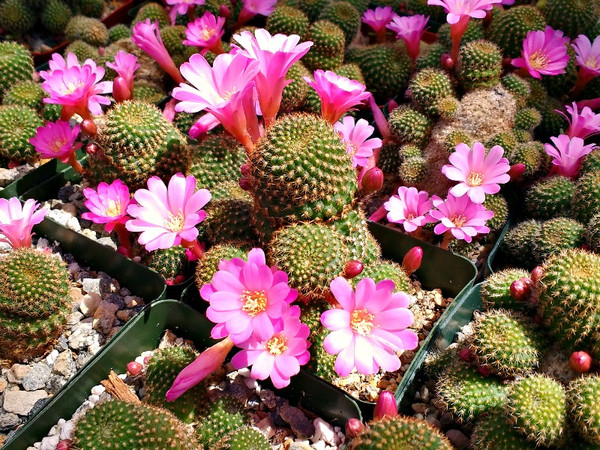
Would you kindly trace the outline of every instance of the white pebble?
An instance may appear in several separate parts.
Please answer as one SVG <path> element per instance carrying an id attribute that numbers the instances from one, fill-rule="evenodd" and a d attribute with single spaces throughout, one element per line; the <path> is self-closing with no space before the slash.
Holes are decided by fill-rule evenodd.
<path id="1" fill-rule="evenodd" d="M 312 421 L 315 428 L 315 433 L 313 437 L 313 442 L 324 441 L 328 444 L 335 444 L 337 440 L 337 436 L 334 431 L 332 426 L 319 417 Z"/>
<path id="2" fill-rule="evenodd" d="M 54 349 L 46 358 L 46 363 L 50 366 L 54 365 L 55 362 L 59 354 L 58 350 Z"/>
<path id="3" fill-rule="evenodd" d="M 257 381 L 251 378 L 245 378 L 244 381 L 246 385 L 249 389 L 254 390 L 256 389 L 258 385 Z"/>
<path id="4" fill-rule="evenodd" d="M 50 430 L 48 434 L 48 436 L 53 436 L 58 434 L 59 432 L 57 426 L 58 425 L 54 425 Z"/>
<path id="5" fill-rule="evenodd" d="M 136 362 L 142 365 L 143 367 L 144 363 L 144 357 L 140 356 L 139 356 L 135 358 L 135 362 Z"/>
<path id="6" fill-rule="evenodd" d="M 91 390 L 91 394 L 94 395 L 98 395 L 98 396 L 105 392 L 105 387 L 101 385 L 95 385 Z"/>
<path id="7" fill-rule="evenodd" d="M 55 435 L 53 436 L 45 437 L 42 441 L 40 446 L 40 450 L 55 450 L 59 441 L 59 435 Z"/>
<path id="8" fill-rule="evenodd" d="M 70 420 L 70 421 L 65 422 L 62 429 L 60 434 L 60 438 L 61 440 L 66 439 L 71 439 L 72 437 L 75 426 L 74 422 Z"/>
<path id="9" fill-rule="evenodd" d="M 250 374 L 251 372 L 249 368 L 243 368 L 237 371 L 240 376 L 246 377 L 250 377 Z"/>
<path id="10" fill-rule="evenodd" d="M 316 450 L 326 450 L 326 445 L 324 441 L 319 441 L 315 443 L 311 446 L 311 447 Z"/>
<path id="11" fill-rule="evenodd" d="M 94 404 L 98 403 L 100 397 L 97 395 L 91 395 L 88 397 L 88 401 L 93 404 L 96 405 Z"/>

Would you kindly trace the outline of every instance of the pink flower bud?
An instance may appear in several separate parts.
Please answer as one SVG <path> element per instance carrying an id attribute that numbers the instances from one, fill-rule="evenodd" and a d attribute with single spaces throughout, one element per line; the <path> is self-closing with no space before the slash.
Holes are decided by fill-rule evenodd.
<path id="1" fill-rule="evenodd" d="M 478 367 L 478 371 L 482 376 L 486 377 L 490 375 L 491 373 L 491 371 L 489 367 L 484 365 L 482 365 Z"/>
<path id="2" fill-rule="evenodd" d="M 384 179 L 383 172 L 378 167 L 373 167 L 367 171 L 364 175 L 362 179 L 362 187 L 365 194 L 369 194 L 375 192 L 379 190 L 383 187 L 383 183 Z"/>
<path id="3" fill-rule="evenodd" d="M 532 270 L 531 275 L 531 279 L 536 285 L 540 281 L 544 274 L 544 272 L 542 266 L 537 266 Z"/>
<path id="4" fill-rule="evenodd" d="M 70 450 L 74 447 L 73 446 L 72 440 L 68 439 L 62 439 L 64 440 L 60 440 L 57 444 L 56 450 Z"/>
<path id="5" fill-rule="evenodd" d="M 123 102 L 132 98 L 132 94 L 127 84 L 127 81 L 122 77 L 118 75 L 113 82 L 113 97 L 117 103 Z"/>
<path id="6" fill-rule="evenodd" d="M 99 149 L 97 145 L 93 143 L 88 143 L 85 148 L 86 153 L 89 155 L 95 155 L 97 154 Z"/>
<path id="7" fill-rule="evenodd" d="M 245 164 L 244 164 L 240 167 L 240 171 L 243 177 L 246 177 L 250 175 L 251 171 L 250 167 L 248 163 Z"/>
<path id="8" fill-rule="evenodd" d="M 520 181 L 526 168 L 524 164 L 522 163 L 518 163 L 513 165 L 512 165 L 508 173 L 510 177 L 511 181 Z"/>
<path id="9" fill-rule="evenodd" d="M 582 351 L 577 351 L 572 353 L 569 359 L 569 364 L 572 370 L 578 373 L 586 373 L 590 371 L 592 363 L 592 359 L 590 355 L 586 352 Z"/>
<path id="10" fill-rule="evenodd" d="M 227 18 L 230 17 L 231 13 L 230 9 L 225 5 L 223 3 L 219 8 L 218 16 Z"/>
<path id="11" fill-rule="evenodd" d="M 92 136 L 97 134 L 97 127 L 93 120 L 87 119 L 82 122 L 81 126 L 81 130 L 85 132 L 87 134 Z"/>
<path id="12" fill-rule="evenodd" d="M 349 438 L 353 438 L 362 435 L 366 430 L 366 426 L 359 419 L 355 418 L 350 418 L 346 423 L 345 428 L 346 434 Z"/>
<path id="13" fill-rule="evenodd" d="M 143 360 L 144 365 L 148 365 L 151 358 L 151 356 L 145 356 Z"/>
<path id="14" fill-rule="evenodd" d="M 391 111 L 399 106 L 399 105 L 394 99 L 390 99 L 388 103 L 388 110 Z"/>
<path id="15" fill-rule="evenodd" d="M 344 269 L 344 276 L 346 279 L 350 279 L 355 277 L 360 274 L 363 270 L 363 263 L 357 260 L 351 260 L 346 263 Z"/>
<path id="16" fill-rule="evenodd" d="M 524 302 L 528 300 L 532 293 L 531 286 L 532 283 L 530 279 L 524 277 L 517 280 L 513 281 L 510 287 L 510 293 L 512 297 L 516 300 L 520 302 Z"/>
<path id="17" fill-rule="evenodd" d="M 135 376 L 136 376 L 142 371 L 143 367 L 141 364 L 135 361 L 132 361 L 127 364 L 127 371 L 130 375 Z"/>
<path id="18" fill-rule="evenodd" d="M 463 347 L 459 353 L 459 357 L 464 361 L 467 362 L 471 362 L 475 359 L 473 353 L 469 347 Z"/>
<path id="19" fill-rule="evenodd" d="M 419 269 L 422 262 L 423 254 L 423 250 L 420 246 L 415 246 L 408 251 L 405 255 L 402 261 L 402 266 L 406 273 L 410 275 Z"/>
<path id="20" fill-rule="evenodd" d="M 442 67 L 446 70 L 451 70 L 454 68 L 455 64 L 454 60 L 453 60 L 449 54 L 445 53 L 441 55 L 441 61 Z"/>
<path id="21" fill-rule="evenodd" d="M 395 397 L 391 392 L 387 391 L 381 392 L 374 409 L 373 419 L 377 420 L 381 419 L 386 416 L 394 417 L 398 415 L 398 410 Z"/>
<path id="22" fill-rule="evenodd" d="M 252 187 L 252 184 L 248 178 L 242 177 L 239 181 L 239 185 L 243 190 L 247 191 L 251 191 Z"/>

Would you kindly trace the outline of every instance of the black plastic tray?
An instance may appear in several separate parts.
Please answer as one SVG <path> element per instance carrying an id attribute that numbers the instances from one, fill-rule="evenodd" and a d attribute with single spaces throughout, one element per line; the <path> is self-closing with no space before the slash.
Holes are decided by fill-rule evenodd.
<path id="1" fill-rule="evenodd" d="M 4 450 L 22 450 L 45 437 L 49 430 L 61 418 L 69 419 L 75 411 L 89 396 L 91 388 L 107 377 L 111 369 L 121 374 L 125 372 L 127 363 L 133 360 L 144 351 L 155 349 L 167 328 L 179 337 L 192 340 L 200 350 L 216 342 L 210 338 L 210 330 L 213 325 L 199 312 L 176 300 L 161 300 L 145 307 L 144 311 L 129 321 L 57 394 L 6 443 Z M 361 413 L 356 403 L 345 393 L 303 370 L 293 378 L 289 387 L 277 392 L 281 396 L 314 412 L 326 420 L 343 427 L 346 420 L 353 417 L 361 419 Z"/>

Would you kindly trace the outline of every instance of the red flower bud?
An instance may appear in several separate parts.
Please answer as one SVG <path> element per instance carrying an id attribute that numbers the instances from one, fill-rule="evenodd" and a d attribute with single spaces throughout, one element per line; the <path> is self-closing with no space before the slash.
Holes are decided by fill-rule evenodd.
<path id="1" fill-rule="evenodd" d="M 388 103 L 388 109 L 390 112 L 394 109 L 398 107 L 399 105 L 394 99 L 390 99 Z"/>
<path id="2" fill-rule="evenodd" d="M 85 119 L 81 124 L 81 129 L 87 134 L 91 136 L 96 135 L 97 133 L 97 127 L 94 121 L 89 119 Z"/>
<path id="3" fill-rule="evenodd" d="M 127 364 L 127 371 L 130 375 L 135 376 L 139 374 L 142 371 L 143 367 L 141 364 L 135 361 L 132 361 Z"/>
<path id="4" fill-rule="evenodd" d="M 148 365 L 151 358 L 151 356 L 145 356 L 143 360 L 144 365 Z"/>
<path id="5" fill-rule="evenodd" d="M 86 153 L 89 155 L 93 155 L 97 154 L 99 149 L 97 145 L 93 143 L 88 143 L 85 148 Z"/>
<path id="6" fill-rule="evenodd" d="M 252 189 L 252 185 L 249 179 L 244 177 L 243 177 L 239 179 L 239 187 L 246 191 L 250 191 Z"/>
<path id="7" fill-rule="evenodd" d="M 510 287 L 510 293 L 512 297 L 516 300 L 520 302 L 524 302 L 528 300 L 531 294 L 531 280 L 523 277 L 517 280 L 513 281 Z"/>
<path id="8" fill-rule="evenodd" d="M 522 163 L 518 163 L 511 166 L 509 172 L 508 172 L 511 181 L 520 181 L 526 168 L 524 164 Z"/>
<path id="9" fill-rule="evenodd" d="M 421 265 L 423 256 L 423 251 L 422 247 L 416 246 L 408 251 L 405 255 L 402 261 L 402 267 L 409 276 L 417 270 L 418 270 Z"/>
<path id="10" fill-rule="evenodd" d="M 346 423 L 345 428 L 347 436 L 351 438 L 359 436 L 366 431 L 366 426 L 359 419 L 355 418 L 350 418 Z"/>
<path id="11" fill-rule="evenodd" d="M 384 176 L 382 170 L 376 167 L 373 167 L 367 171 L 364 175 L 362 179 L 362 188 L 365 194 L 369 194 L 375 192 L 379 190 L 383 187 Z"/>
<path id="12" fill-rule="evenodd" d="M 385 415 L 386 416 L 394 417 L 398 415 L 398 410 L 395 397 L 391 392 L 387 391 L 381 392 L 374 409 L 373 419 L 376 420 L 382 419 Z"/>
<path id="13" fill-rule="evenodd" d="M 459 353 L 459 357 L 464 361 L 467 362 L 471 362 L 475 359 L 473 353 L 469 347 L 463 347 Z"/>
<path id="14" fill-rule="evenodd" d="M 72 440 L 68 439 L 62 439 L 64 440 L 60 440 L 57 444 L 56 450 L 70 450 L 74 447 L 73 446 Z"/>
<path id="15" fill-rule="evenodd" d="M 586 352 L 582 351 L 577 351 L 572 353 L 569 359 L 569 364 L 572 370 L 578 373 L 586 373 L 590 371 L 592 363 L 592 359 L 590 355 Z"/>
<path id="16" fill-rule="evenodd" d="M 250 166 L 247 162 L 240 167 L 240 172 L 243 177 L 247 177 L 249 176 L 251 171 Z"/>
<path id="17" fill-rule="evenodd" d="M 113 97 L 117 103 L 123 102 L 132 98 L 132 94 L 129 88 L 126 80 L 123 77 L 119 76 L 114 79 L 113 84 Z"/>
<path id="18" fill-rule="evenodd" d="M 225 5 L 221 4 L 219 8 L 219 12 L 218 15 L 222 17 L 228 18 L 231 14 L 231 12 L 229 8 Z"/>
<path id="19" fill-rule="evenodd" d="M 544 272 L 542 266 L 537 266 L 532 270 L 531 275 L 531 280 L 532 280 L 534 284 L 536 284 L 540 281 L 544 274 Z"/>
<path id="20" fill-rule="evenodd" d="M 357 260 L 351 260 L 346 263 L 344 269 L 344 276 L 345 278 L 350 279 L 355 277 L 360 274 L 363 270 L 363 263 Z"/>
<path id="21" fill-rule="evenodd" d="M 441 55 L 441 61 L 442 67 L 446 70 L 451 70 L 455 67 L 455 62 L 448 53 L 445 53 Z"/>
<path id="22" fill-rule="evenodd" d="M 485 377 L 489 376 L 491 373 L 491 371 L 489 367 L 484 365 L 478 367 L 478 370 L 481 375 Z"/>

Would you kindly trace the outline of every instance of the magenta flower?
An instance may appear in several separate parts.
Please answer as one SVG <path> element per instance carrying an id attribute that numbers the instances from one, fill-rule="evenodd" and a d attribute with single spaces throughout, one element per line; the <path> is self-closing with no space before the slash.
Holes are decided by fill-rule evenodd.
<path id="1" fill-rule="evenodd" d="M 424 15 L 415 15 L 413 16 L 395 16 L 393 21 L 386 27 L 396 33 L 396 38 L 403 40 L 407 48 L 409 55 L 415 62 L 420 52 L 420 42 L 423 35 L 429 19 L 429 16 L 425 17 Z"/>
<path id="2" fill-rule="evenodd" d="M 178 69 L 172 59 L 163 43 L 157 19 L 152 24 L 149 18 L 144 21 L 140 21 L 134 26 L 131 39 L 139 48 L 151 57 L 167 72 L 176 83 L 180 83 L 184 82 Z"/>
<path id="3" fill-rule="evenodd" d="M 127 209 L 131 202 L 129 188 L 120 180 L 116 179 L 110 185 L 102 181 L 97 187 L 97 191 L 92 188 L 86 188 L 82 191 L 86 199 L 85 204 L 89 211 L 82 214 L 82 218 L 100 224 L 105 224 L 105 230 L 111 233 L 117 224 L 125 224 L 129 218 L 127 214 Z"/>
<path id="4" fill-rule="evenodd" d="M 239 52 L 246 56 L 257 61 L 259 65 L 259 70 L 254 80 L 260 106 L 267 128 L 274 121 L 280 106 L 284 87 L 293 81 L 285 78 L 289 68 L 308 52 L 313 44 L 310 40 L 299 44 L 300 36 L 293 34 L 289 36 L 282 34 L 271 35 L 267 30 L 261 28 L 256 30 L 254 35 L 247 30 L 233 36 L 236 41 L 246 50 Z"/>
<path id="5" fill-rule="evenodd" d="M 8 243 L 12 248 L 27 247 L 31 247 L 32 231 L 33 226 L 41 222 L 44 218 L 47 212 L 45 209 L 38 210 L 40 205 L 33 199 L 27 199 L 22 206 L 18 198 L 14 197 L 8 199 L 0 198 L 0 233 L 5 236 L 0 238 L 0 242 Z"/>
<path id="6" fill-rule="evenodd" d="M 321 113 L 323 118 L 333 125 L 351 108 L 359 104 L 364 100 L 368 99 L 371 94 L 365 90 L 366 86 L 358 82 L 336 74 L 331 71 L 324 71 L 319 69 L 314 72 L 314 81 L 305 76 L 304 79 L 308 84 L 316 90 L 321 100 Z"/>
<path id="7" fill-rule="evenodd" d="M 134 73 L 141 65 L 137 61 L 137 57 L 134 55 L 121 50 L 116 53 L 113 63 L 107 61 L 106 66 L 111 68 L 116 71 L 118 75 L 124 79 L 127 86 L 131 93 L 133 93 L 134 77 Z"/>
<path id="8" fill-rule="evenodd" d="M 166 3 L 171 6 L 170 15 L 171 23 L 175 24 L 176 19 L 177 15 L 186 15 L 191 9 L 192 13 L 194 8 L 197 5 L 201 5 L 205 4 L 205 0 L 166 0 Z"/>
<path id="9" fill-rule="evenodd" d="M 50 70 L 46 71 L 40 71 L 39 73 L 41 77 L 45 80 L 49 78 L 51 73 L 56 70 L 66 70 L 71 67 L 75 66 L 80 67 L 81 65 L 79 62 L 77 57 L 74 53 L 70 52 L 65 60 L 59 53 L 53 53 L 51 58 L 48 64 Z M 93 64 L 93 67 L 97 67 L 95 63 L 92 59 L 87 59 L 83 64 Z M 99 77 L 102 78 L 103 74 Z"/>
<path id="10" fill-rule="evenodd" d="M 251 338 L 261 341 L 267 340 L 274 333 L 274 327 L 289 309 L 289 304 L 297 298 L 298 294 L 296 290 L 289 287 L 287 273 L 266 265 L 265 255 L 262 249 L 256 248 L 249 252 L 247 262 L 240 258 L 221 261 L 218 272 L 213 276 L 212 282 L 201 287 L 200 292 L 201 296 L 210 303 L 206 313 L 207 318 L 218 324 L 211 330 L 211 336 L 216 339 L 229 336 L 237 346 Z"/>
<path id="11" fill-rule="evenodd" d="M 344 143 L 345 143 L 348 154 L 352 155 L 352 161 L 353 167 L 359 166 L 363 167 L 367 166 L 367 161 L 373 154 L 373 150 L 382 147 L 382 140 L 378 138 L 367 139 L 374 133 L 374 127 L 370 126 L 365 119 L 359 119 L 356 123 L 354 118 L 350 116 L 345 116 L 342 121 L 334 123 L 334 128 L 341 136 Z"/>
<path id="12" fill-rule="evenodd" d="M 202 49 L 201 54 L 205 54 L 210 51 L 216 54 L 220 54 L 224 52 L 221 39 L 224 33 L 223 27 L 226 21 L 225 17 L 220 17 L 216 18 L 212 13 L 206 11 L 203 16 L 188 24 L 185 33 L 187 38 L 183 42 L 184 45 L 200 47 Z"/>
<path id="13" fill-rule="evenodd" d="M 204 134 L 220 125 L 219 121 L 214 115 L 210 113 L 206 113 L 199 118 L 192 126 L 187 134 L 193 139 L 197 139 Z"/>
<path id="14" fill-rule="evenodd" d="M 252 365 L 251 378 L 263 380 L 269 377 L 276 388 L 280 389 L 289 385 L 291 377 L 299 373 L 301 365 L 306 364 L 310 358 L 308 337 L 310 333 L 310 328 L 299 320 L 300 308 L 296 305 L 290 307 L 286 315 L 273 326 L 273 331 L 262 341 L 251 339 L 239 345 L 243 350 L 234 355 L 231 361 L 234 367 L 238 369 Z"/>
<path id="15" fill-rule="evenodd" d="M 577 102 L 573 102 L 572 107 L 566 104 L 566 111 L 570 114 L 571 118 L 570 118 L 560 110 L 554 110 L 564 116 L 569 123 L 569 126 L 566 133 L 569 137 L 579 137 L 583 139 L 600 132 L 600 114 L 595 114 L 590 107 L 583 107 L 581 114 L 578 110 Z"/>
<path id="16" fill-rule="evenodd" d="M 472 241 L 472 237 L 480 233 L 487 233 L 491 230 L 485 225 L 486 221 L 493 217 L 494 213 L 485 209 L 480 203 L 475 203 L 467 196 L 456 197 L 449 191 L 445 201 L 436 196 L 432 197 L 433 203 L 436 209 L 431 210 L 430 215 L 435 219 L 441 221 L 434 228 L 435 234 L 442 234 L 448 231 L 457 239 L 464 240 L 469 243 Z"/>
<path id="17" fill-rule="evenodd" d="M 40 153 L 42 157 L 50 159 L 55 158 L 60 160 L 65 163 L 69 161 L 71 155 L 83 145 L 80 143 L 75 144 L 80 132 L 80 126 L 76 125 L 72 130 L 68 122 L 59 120 L 55 123 L 49 122 L 44 126 L 37 128 L 35 137 L 29 139 L 29 141 L 34 147 L 36 151 Z"/>
<path id="18" fill-rule="evenodd" d="M 447 13 L 447 22 L 452 25 L 457 23 L 465 18 L 471 18 L 483 19 L 488 11 L 492 9 L 494 5 L 502 3 L 502 0 L 428 0 L 427 5 L 434 5 L 443 7 Z"/>
<path id="19" fill-rule="evenodd" d="M 269 16 L 273 11 L 277 3 L 277 0 L 242 0 L 243 7 L 239 14 L 235 25 L 234 26 L 235 30 L 239 28 L 252 18 L 257 15 Z"/>
<path id="20" fill-rule="evenodd" d="M 402 292 L 394 293 L 395 285 L 392 280 L 384 280 L 376 284 L 371 278 L 364 278 L 359 281 L 355 291 L 344 277 L 338 277 L 330 283 L 330 289 L 342 308 L 327 310 L 321 316 L 321 323 L 332 332 L 324 339 L 323 346 L 328 353 L 337 356 L 334 368 L 338 376 L 348 376 L 354 368 L 360 373 L 367 375 L 375 373 L 381 368 L 386 371 L 397 371 L 401 364 L 396 352 L 402 350 L 412 350 L 418 346 L 418 337 L 414 332 L 406 329 L 414 322 L 413 314 L 407 309 L 410 303 L 410 297 Z"/>
<path id="21" fill-rule="evenodd" d="M 523 48 L 521 52 L 521 57 L 512 59 L 512 65 L 518 67 L 526 69 L 533 78 L 541 79 L 541 75 L 557 75 L 565 73 L 565 69 L 569 60 L 569 56 L 567 50 L 568 38 L 563 37 L 563 32 L 559 30 L 555 30 L 548 26 L 544 31 L 532 31 L 528 32 L 523 42 Z"/>
<path id="22" fill-rule="evenodd" d="M 600 75 L 600 35 L 595 38 L 593 43 L 591 43 L 589 38 L 581 33 L 574 41 L 572 45 L 576 53 L 576 61 L 582 71 L 589 72 L 592 76 L 596 76 Z"/>
<path id="23" fill-rule="evenodd" d="M 553 158 L 552 163 L 556 168 L 558 174 L 568 177 L 573 178 L 577 177 L 581 166 L 582 158 L 593 151 L 595 147 L 595 144 L 584 145 L 584 141 L 579 137 L 570 137 L 562 133 L 560 136 L 550 138 L 554 145 L 549 144 L 545 144 L 545 150 L 547 154 Z"/>
<path id="24" fill-rule="evenodd" d="M 382 6 L 366 10 L 362 17 L 362 21 L 374 30 L 379 42 L 386 42 L 386 27 L 397 15 L 390 6 L 380 7 Z"/>
<path id="25" fill-rule="evenodd" d="M 211 195 L 207 189 L 201 189 L 196 192 L 196 179 L 192 176 L 185 177 L 180 172 L 171 178 L 167 187 L 161 179 L 155 176 L 148 179 L 148 189 L 139 189 L 135 192 L 134 197 L 138 204 L 130 204 L 127 208 L 127 213 L 134 218 L 126 221 L 126 229 L 133 232 L 141 232 L 138 242 L 145 246 L 146 250 L 166 249 L 183 243 L 195 241 L 198 235 L 197 225 L 206 217 L 206 212 L 200 209 L 211 200 Z"/>
<path id="26" fill-rule="evenodd" d="M 429 214 L 433 206 L 433 202 L 426 191 L 419 191 L 413 187 L 400 186 L 398 189 L 398 195 L 391 196 L 388 201 L 384 203 L 384 208 L 388 211 L 387 218 L 389 222 L 402 224 L 406 232 L 411 233 L 428 223 L 434 221 Z"/>
<path id="27" fill-rule="evenodd" d="M 261 137 L 256 112 L 254 93 L 254 78 L 259 70 L 259 62 L 251 59 L 242 54 L 221 54 L 216 57 L 212 67 L 202 55 L 196 54 L 190 58 L 189 62 L 182 64 L 181 69 L 183 76 L 193 86 L 183 83 L 174 89 L 172 95 L 181 102 L 176 105 L 176 111 L 185 111 L 192 114 L 206 109 L 217 118 L 225 128 L 251 152 L 254 148 L 254 143 Z"/>
<path id="28" fill-rule="evenodd" d="M 504 184 L 511 180 L 508 174 L 510 167 L 509 161 L 502 157 L 504 152 L 503 148 L 497 145 L 492 147 L 487 155 L 484 147 L 481 143 L 475 142 L 472 149 L 462 142 L 456 146 L 456 151 L 450 155 L 449 160 L 451 164 L 442 166 L 441 172 L 451 180 L 460 182 L 449 191 L 453 196 L 460 197 L 467 194 L 474 203 L 483 203 L 487 194 L 494 194 L 500 191 L 500 184 Z"/>

